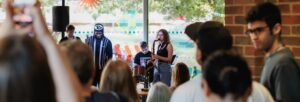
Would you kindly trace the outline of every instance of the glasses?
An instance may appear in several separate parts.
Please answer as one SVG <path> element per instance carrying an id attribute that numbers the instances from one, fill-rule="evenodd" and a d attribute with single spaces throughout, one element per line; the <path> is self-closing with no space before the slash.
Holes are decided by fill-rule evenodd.
<path id="1" fill-rule="evenodd" d="M 244 33 L 248 35 L 253 34 L 257 35 L 264 31 L 265 31 L 265 29 L 269 27 L 265 26 L 266 27 L 260 27 L 253 29 L 249 29 Z"/>

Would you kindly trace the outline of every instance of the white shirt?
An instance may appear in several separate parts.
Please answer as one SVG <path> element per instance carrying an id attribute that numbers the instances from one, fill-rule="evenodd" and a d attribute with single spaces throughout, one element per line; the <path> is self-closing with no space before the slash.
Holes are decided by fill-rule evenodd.
<path id="1" fill-rule="evenodd" d="M 203 93 L 204 93 L 201 87 L 201 83 L 202 77 L 201 75 L 197 75 L 196 77 L 185 83 L 176 88 L 176 90 L 174 91 L 170 102 L 204 102 L 205 97 Z M 253 88 L 251 96 L 248 98 L 248 102 L 274 102 L 273 98 L 272 97 L 265 87 L 260 84 L 256 82 L 253 82 Z"/>
<path id="2" fill-rule="evenodd" d="M 251 96 L 248 98 L 248 102 L 275 102 L 269 91 L 261 84 L 257 82 L 253 81 L 252 86 L 253 88 Z"/>
<path id="3" fill-rule="evenodd" d="M 198 75 L 196 76 L 192 79 L 185 83 L 181 85 L 176 88 L 172 95 L 171 100 L 170 102 L 204 102 L 204 96 L 203 91 L 201 87 L 201 75 Z"/>

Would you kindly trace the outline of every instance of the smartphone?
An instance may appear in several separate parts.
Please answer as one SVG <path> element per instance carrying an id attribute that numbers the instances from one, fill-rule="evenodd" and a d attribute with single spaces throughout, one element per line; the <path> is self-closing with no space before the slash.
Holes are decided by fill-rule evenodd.
<path id="1" fill-rule="evenodd" d="M 20 8 L 24 7 L 33 6 L 36 2 L 36 0 L 13 0 L 13 6 L 16 7 L 22 7 Z"/>
<path id="2" fill-rule="evenodd" d="M 13 0 L 13 4 L 12 4 L 14 8 L 14 14 L 13 18 L 15 22 L 16 26 L 16 29 L 20 29 L 21 28 L 26 27 L 31 24 L 32 24 L 32 20 L 33 20 L 31 16 L 29 14 L 25 14 L 25 11 L 26 7 L 29 7 L 34 5 L 37 1 L 35 0 Z"/>

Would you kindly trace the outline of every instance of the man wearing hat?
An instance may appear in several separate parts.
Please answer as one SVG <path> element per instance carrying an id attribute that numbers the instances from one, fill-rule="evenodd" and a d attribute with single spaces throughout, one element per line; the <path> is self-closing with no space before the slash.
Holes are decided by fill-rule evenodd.
<path id="1" fill-rule="evenodd" d="M 107 62 L 107 61 L 111 59 L 113 54 L 112 53 L 112 44 L 110 40 L 104 36 L 104 26 L 102 24 L 98 23 L 94 25 L 94 35 L 90 37 L 87 38 L 86 43 L 91 47 L 94 54 L 94 58 L 96 69 L 96 74 L 94 80 L 93 85 L 98 86 L 99 86 L 101 74 L 104 67 Z"/>

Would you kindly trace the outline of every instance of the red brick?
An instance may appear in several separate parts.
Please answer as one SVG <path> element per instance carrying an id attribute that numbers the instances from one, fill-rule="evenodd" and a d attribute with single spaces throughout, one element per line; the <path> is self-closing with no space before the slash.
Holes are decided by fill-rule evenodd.
<path id="1" fill-rule="evenodd" d="M 225 16 L 225 24 L 233 24 L 233 16 Z"/>
<path id="2" fill-rule="evenodd" d="M 282 34 L 289 35 L 287 34 L 291 34 L 291 27 L 289 26 L 282 26 Z"/>
<path id="3" fill-rule="evenodd" d="M 287 3 L 294 2 L 299 2 L 299 0 L 279 0 L 279 2 L 289 2 Z"/>
<path id="4" fill-rule="evenodd" d="M 240 34 L 240 35 L 244 34 L 244 27 L 243 26 L 233 25 L 229 25 L 231 26 L 226 26 L 226 28 L 230 30 L 231 34 L 235 34 L 233 35 Z"/>
<path id="5" fill-rule="evenodd" d="M 264 58 L 260 56 L 256 57 L 246 57 L 246 62 L 247 60 L 248 65 L 253 66 L 263 66 L 264 62 Z"/>
<path id="6" fill-rule="evenodd" d="M 279 1 L 277 0 L 265 0 L 265 2 L 269 2 L 276 3 Z"/>
<path id="7" fill-rule="evenodd" d="M 259 3 L 265 2 L 265 0 L 254 0 L 256 4 Z"/>
<path id="8" fill-rule="evenodd" d="M 257 50 L 253 47 L 245 47 L 245 55 L 256 56 L 262 56 L 265 54 L 262 52 Z"/>
<path id="9" fill-rule="evenodd" d="M 295 34 L 300 35 L 300 25 L 298 26 L 293 26 L 292 29 L 292 33 Z"/>
<path id="10" fill-rule="evenodd" d="M 292 8 L 294 14 L 295 13 L 300 13 L 300 4 L 294 4 Z"/>
<path id="11" fill-rule="evenodd" d="M 290 5 L 288 4 L 281 4 L 277 5 L 282 13 L 290 13 L 291 9 L 290 11 Z"/>
<path id="12" fill-rule="evenodd" d="M 259 77 L 261 74 L 263 67 L 264 66 L 250 66 L 250 70 L 252 74 L 252 76 L 257 77 L 255 78 L 259 78 Z M 255 79 L 254 78 L 254 80 L 255 80 Z"/>
<path id="13" fill-rule="evenodd" d="M 299 24 L 300 22 L 300 17 L 298 14 L 297 16 L 295 15 L 293 16 L 282 16 L 283 24 Z"/>
<path id="14" fill-rule="evenodd" d="M 300 57 L 300 48 L 293 48 L 292 50 L 294 55 L 298 57 Z"/>
<path id="15" fill-rule="evenodd" d="M 252 45 L 250 38 L 251 37 L 245 36 L 236 36 L 235 39 L 234 43 L 238 45 Z"/>
<path id="16" fill-rule="evenodd" d="M 234 0 L 234 3 L 237 4 L 245 4 L 254 3 L 254 0 Z"/>
<path id="17" fill-rule="evenodd" d="M 243 16 L 235 16 L 235 24 L 246 24 L 245 17 Z"/>
<path id="18" fill-rule="evenodd" d="M 225 14 L 243 14 L 243 6 L 226 6 L 225 9 Z"/>
<path id="19" fill-rule="evenodd" d="M 254 5 L 250 5 L 252 6 L 245 6 L 245 12 L 244 10 L 245 14 L 244 14 L 245 16 L 248 12 Z"/>
<path id="20" fill-rule="evenodd" d="M 225 5 L 229 5 L 227 4 L 231 5 L 229 4 L 234 4 L 234 0 L 225 0 Z"/>
<path id="21" fill-rule="evenodd" d="M 291 36 L 293 37 L 289 36 L 287 37 L 288 36 L 284 37 L 283 38 L 283 42 L 288 45 L 291 46 L 299 46 L 300 44 L 300 37 Z"/>
<path id="22" fill-rule="evenodd" d="M 233 47 L 235 51 L 236 51 L 240 54 L 243 55 L 244 53 L 244 47 L 242 46 L 235 46 Z"/>

